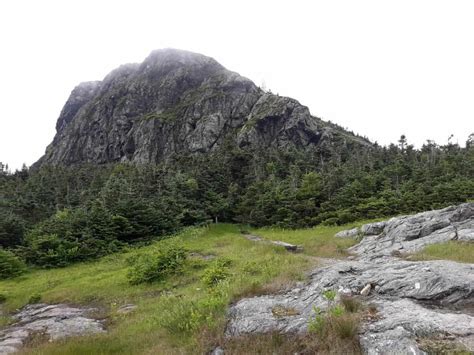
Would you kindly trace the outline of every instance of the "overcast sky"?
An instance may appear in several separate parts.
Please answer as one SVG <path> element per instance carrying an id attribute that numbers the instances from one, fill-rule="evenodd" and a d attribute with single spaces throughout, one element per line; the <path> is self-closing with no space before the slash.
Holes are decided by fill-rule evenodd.
<path id="1" fill-rule="evenodd" d="M 0 160 L 15 168 L 31 164 L 39 158 L 53 138 L 56 119 L 71 90 L 81 81 L 100 80 L 110 71 L 121 64 L 141 61 L 154 49 L 169 47 L 191 50 L 213 57 L 227 68 L 243 75 L 281 95 L 291 96 L 310 108 L 312 114 L 337 123 L 382 144 L 394 142 L 404 133 L 410 143 L 419 146 L 429 138 L 443 145 L 452 133 L 461 145 L 474 130 L 474 1 L 415 1 L 333 1 L 202 1 L 97 1 L 36 1 L 17 0 L 0 2 Z"/>

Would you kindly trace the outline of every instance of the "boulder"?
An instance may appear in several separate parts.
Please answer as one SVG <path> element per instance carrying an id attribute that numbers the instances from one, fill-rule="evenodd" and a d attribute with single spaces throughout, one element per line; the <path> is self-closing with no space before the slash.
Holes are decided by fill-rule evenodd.
<path id="1" fill-rule="evenodd" d="M 342 238 L 357 238 L 360 232 L 359 228 L 354 228 L 349 230 L 344 230 L 339 232 L 335 234 L 335 237 Z"/>
<path id="2" fill-rule="evenodd" d="M 371 284 L 367 284 L 360 292 L 361 295 L 364 296 L 368 296 L 371 290 Z"/>

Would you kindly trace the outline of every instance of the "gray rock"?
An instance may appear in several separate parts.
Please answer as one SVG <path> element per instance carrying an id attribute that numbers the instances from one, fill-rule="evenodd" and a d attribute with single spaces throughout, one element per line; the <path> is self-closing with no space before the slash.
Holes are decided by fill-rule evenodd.
<path id="1" fill-rule="evenodd" d="M 458 230 L 457 234 L 457 238 L 459 241 L 470 242 L 474 242 L 474 229 L 461 229 L 463 230 Z"/>
<path id="2" fill-rule="evenodd" d="M 384 229 L 386 225 L 386 224 L 385 220 L 381 222 L 377 222 L 363 225 L 361 228 L 361 233 L 364 235 L 377 235 L 383 232 Z"/>
<path id="3" fill-rule="evenodd" d="M 450 334 L 461 340 L 466 337 L 470 337 L 474 332 L 474 317 L 464 314 L 448 313 L 426 308 L 408 299 L 400 299 L 402 300 L 388 301 L 384 300 L 376 301 L 380 319 L 370 324 L 366 325 L 364 334 L 361 338 L 361 344 L 368 354 L 379 354 L 422 353 L 414 339 L 415 337 L 423 337 L 435 334 Z"/>
<path id="4" fill-rule="evenodd" d="M 12 317 L 16 321 L 11 325 L 0 331 L 0 354 L 6 354 L 18 351 L 23 345 L 30 335 L 37 333 L 44 334 L 51 341 L 73 336 L 88 335 L 98 333 L 105 332 L 104 328 L 101 322 L 88 316 L 95 309 L 82 309 L 60 304 L 56 305 L 35 304 L 26 306 L 19 312 Z"/>
<path id="5" fill-rule="evenodd" d="M 360 292 L 361 295 L 364 296 L 368 296 L 371 290 L 371 284 L 367 284 Z"/>
<path id="6" fill-rule="evenodd" d="M 334 290 L 341 294 L 355 294 L 368 285 L 375 291 L 370 294 L 370 302 L 378 308 L 378 315 L 374 321 L 365 323 L 361 329 L 360 343 L 367 354 L 424 354 L 417 342 L 417 337 L 434 337 L 441 334 L 448 335 L 455 341 L 464 345 L 469 351 L 474 351 L 474 314 L 473 310 L 474 288 L 474 265 L 442 260 L 416 262 L 399 259 L 390 255 L 393 250 L 415 250 L 432 243 L 455 239 L 455 235 L 469 235 L 474 226 L 474 204 L 463 204 L 456 207 L 396 218 L 374 227 L 365 228 L 368 234 L 383 226 L 383 231 L 378 235 L 368 235 L 351 250 L 359 256 L 354 260 L 344 260 L 334 261 L 313 271 L 308 282 L 299 287 L 297 299 L 291 291 L 241 300 L 229 309 L 229 321 L 226 331 L 227 336 L 237 336 L 250 333 L 262 333 L 274 331 L 287 332 L 303 332 L 307 330 L 308 321 L 313 315 L 313 306 L 325 311 L 331 304 L 322 294 L 327 290 Z M 276 306 L 294 310 L 286 316 L 275 317 L 272 311 Z"/>
<path id="7" fill-rule="evenodd" d="M 216 347 L 211 353 L 211 355 L 223 355 L 225 354 L 224 350 L 220 347 Z"/>
<path id="8" fill-rule="evenodd" d="M 128 314 L 133 312 L 137 307 L 136 305 L 132 304 L 127 304 L 118 308 L 116 312 L 119 314 Z"/>
<path id="9" fill-rule="evenodd" d="M 302 251 L 303 249 L 303 247 L 301 246 L 295 245 L 281 241 L 271 241 L 271 243 L 275 245 L 284 247 L 287 251 L 298 252 Z"/>
<path id="10" fill-rule="evenodd" d="M 358 236 L 360 232 L 359 228 L 353 228 L 353 229 L 341 231 L 335 234 L 335 237 L 342 238 L 353 238 L 358 237 Z"/>
<path id="11" fill-rule="evenodd" d="M 189 154 L 209 152 L 218 148 L 228 138 L 241 147 L 294 147 L 303 148 L 340 142 L 371 147 L 371 143 L 346 131 L 339 127 L 311 115 L 308 108 L 293 99 L 264 92 L 248 79 L 226 69 L 213 59 L 199 54 L 173 49 L 153 51 L 142 63 L 124 65 L 113 71 L 100 82 L 82 83 L 73 90 L 58 118 L 54 140 L 47 148 L 44 156 L 36 163 L 35 167 L 47 164 L 69 164 L 89 162 L 97 163 L 118 162 L 154 163 L 162 161 L 176 153 Z"/>
<path id="12" fill-rule="evenodd" d="M 357 245 L 349 249 L 350 252 L 358 255 L 362 258 L 370 258 L 393 255 L 395 253 L 405 254 L 412 253 L 419 251 L 430 244 L 442 243 L 452 240 L 472 241 L 473 233 L 474 203 L 466 203 L 458 206 L 453 206 L 440 210 L 424 212 L 411 216 L 404 216 L 391 219 L 385 223 L 383 229 L 379 228 L 381 224 L 375 228 L 371 225 L 366 225 L 361 229 L 373 232 L 377 229 L 382 231 L 377 235 L 368 235 Z"/>
<path id="13" fill-rule="evenodd" d="M 294 245 L 286 242 L 280 241 L 278 241 L 268 240 L 258 236 L 249 234 L 244 234 L 243 236 L 247 239 L 256 242 L 260 242 L 274 245 L 284 247 L 287 251 L 294 252 L 299 252 L 303 251 L 303 247 L 298 245 Z"/>

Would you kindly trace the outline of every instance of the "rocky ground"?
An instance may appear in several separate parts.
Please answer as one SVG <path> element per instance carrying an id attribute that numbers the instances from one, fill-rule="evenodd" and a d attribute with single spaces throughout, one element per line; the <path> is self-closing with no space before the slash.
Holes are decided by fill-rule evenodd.
<path id="1" fill-rule="evenodd" d="M 404 260 L 400 256 L 421 250 L 428 244 L 445 242 L 451 240 L 474 242 L 474 203 L 413 215 L 395 218 L 388 221 L 365 225 L 361 228 L 339 233 L 338 237 L 362 238 L 360 242 L 349 250 L 356 256 L 349 260 L 338 261 L 313 271 L 309 282 L 282 294 L 262 296 L 241 300 L 229 310 L 229 321 L 226 332 L 230 336 L 274 331 L 287 332 L 305 332 L 316 307 L 324 311 L 331 305 L 323 293 L 328 290 L 337 291 L 338 297 L 342 295 L 357 295 L 377 309 L 377 316 L 362 325 L 360 333 L 361 346 L 367 354 L 424 354 L 424 341 L 433 341 L 474 352 L 474 265 L 442 260 L 417 262 Z M 275 315 L 275 308 L 292 310 L 285 315 Z"/>
<path id="2" fill-rule="evenodd" d="M 25 307 L 14 316 L 14 323 L 9 327 L 0 331 L 0 354 L 7 354 L 15 352 L 36 338 L 40 338 L 41 340 L 52 341 L 67 337 L 105 332 L 102 322 L 91 317 L 91 315 L 95 310 L 91 308 L 86 309 L 73 307 L 62 304 L 57 305 L 37 304 L 33 304 Z"/>
<path id="3" fill-rule="evenodd" d="M 423 249 L 426 245 L 454 240 L 474 243 L 474 203 L 414 215 L 394 218 L 388 221 L 370 224 L 348 231 L 340 232 L 337 236 L 343 238 L 356 238 L 361 241 L 350 249 L 352 256 L 344 260 L 324 259 L 310 275 L 308 282 L 302 283 L 288 291 L 278 294 L 242 299 L 230 308 L 226 333 L 228 337 L 277 331 L 285 333 L 304 333 L 316 307 L 323 312 L 330 307 L 343 295 L 357 296 L 364 303 L 376 309 L 375 316 L 366 318 L 360 329 L 359 337 L 362 348 L 368 354 L 424 354 L 426 349 L 462 349 L 474 352 L 474 264 L 459 263 L 445 260 L 423 261 L 408 261 L 403 256 Z M 33 304 L 25 307 L 13 316 L 13 324 L 0 331 L 0 354 L 8 354 L 39 341 L 52 341 L 67 337 L 105 332 L 103 321 L 95 319 L 96 310 L 92 308 L 79 308 L 63 304 L 55 305 Z M 136 307 L 130 303 L 118 309 L 117 314 L 133 312 Z M 301 251 L 298 246 L 276 241 L 290 252 Z M 245 234 L 245 237 L 257 243 L 270 243 L 259 237 Z M 336 292 L 336 301 L 330 301 L 324 293 L 330 290 Z M 194 254 L 200 258 L 213 258 L 213 255 Z M 218 354 L 225 353 L 225 349 L 217 348 Z"/>

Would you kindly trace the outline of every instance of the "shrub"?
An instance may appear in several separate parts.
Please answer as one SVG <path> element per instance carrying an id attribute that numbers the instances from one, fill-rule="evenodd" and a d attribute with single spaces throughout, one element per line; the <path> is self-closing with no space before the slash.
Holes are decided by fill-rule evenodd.
<path id="1" fill-rule="evenodd" d="M 345 310 L 341 305 L 337 305 L 333 307 L 329 310 L 331 315 L 331 316 L 338 317 L 342 316 L 345 312 Z"/>
<path id="2" fill-rule="evenodd" d="M 224 282 L 214 289 L 214 292 L 210 293 L 204 298 L 192 301 L 183 299 L 175 296 L 169 296 L 162 299 L 164 311 L 159 315 L 159 324 L 166 329 L 172 334 L 188 334 L 204 326 L 211 328 L 219 322 L 219 316 L 225 315 L 229 298 L 228 289 L 228 285 Z"/>
<path id="3" fill-rule="evenodd" d="M 262 267 L 261 263 L 254 261 L 247 261 L 244 265 L 242 269 L 244 273 L 251 275 L 258 275 L 262 273 Z"/>
<path id="4" fill-rule="evenodd" d="M 308 330 L 309 332 L 313 332 L 321 334 L 325 328 L 326 320 L 320 309 L 316 307 L 313 307 L 314 316 L 309 320 L 308 325 Z"/>
<path id="5" fill-rule="evenodd" d="M 118 251 L 123 244 L 116 239 L 115 231 L 111 215 L 99 205 L 94 205 L 91 209 L 81 208 L 60 210 L 54 215 L 38 224 L 28 232 L 25 239 L 26 244 L 22 251 L 27 262 L 43 267 L 62 267 L 75 262 L 89 260 Z"/>
<path id="6" fill-rule="evenodd" d="M 24 221 L 19 217 L 13 214 L 2 214 L 0 217 L 0 246 L 5 248 L 14 247 L 20 245 L 23 239 L 24 227 Z"/>
<path id="7" fill-rule="evenodd" d="M 214 287 L 222 281 L 227 279 L 230 275 L 228 267 L 230 264 L 230 260 L 226 259 L 218 259 L 211 264 L 204 272 L 203 277 L 202 275 L 202 280 L 205 285 L 209 287 Z"/>
<path id="8" fill-rule="evenodd" d="M 360 302 L 356 299 L 352 297 L 348 296 L 342 296 L 341 299 L 341 303 L 346 311 L 350 313 L 354 313 L 358 312 L 361 308 L 361 306 Z"/>
<path id="9" fill-rule="evenodd" d="M 5 302 L 7 300 L 7 296 L 5 294 L 1 293 L 0 294 L 0 304 Z"/>
<path id="10" fill-rule="evenodd" d="M 162 247 L 156 254 L 149 253 L 140 255 L 136 257 L 128 273 L 129 282 L 134 285 L 144 283 L 149 283 L 162 280 L 169 275 L 178 272 L 183 265 L 186 259 L 186 251 L 178 245 L 171 244 Z"/>
<path id="11" fill-rule="evenodd" d="M 0 279 L 4 279 L 11 278 L 18 276 L 26 272 L 26 266 L 22 260 L 21 260 L 11 252 L 4 250 L 0 248 Z"/>
<path id="12" fill-rule="evenodd" d="M 325 226 L 334 226 L 338 224 L 339 219 L 336 217 L 330 217 L 323 221 L 322 222 L 321 224 Z"/>
<path id="13" fill-rule="evenodd" d="M 62 267 L 67 265 L 74 261 L 78 258 L 79 243 L 63 240 L 55 234 L 49 234 L 47 235 L 41 235 L 31 239 L 29 245 L 24 251 L 27 261 L 46 268 L 55 267 Z"/>
<path id="14" fill-rule="evenodd" d="M 32 294 L 29 299 L 28 303 L 31 304 L 38 303 L 40 302 L 42 298 L 41 294 L 37 293 L 33 294 Z"/>
<path id="15" fill-rule="evenodd" d="M 309 320 L 308 327 L 308 331 L 311 332 L 317 333 L 320 339 L 344 339 L 355 340 L 357 336 L 359 321 L 357 314 L 351 313 L 346 313 L 342 305 L 337 305 L 327 310 L 326 314 L 322 314 L 321 310 L 317 308 L 314 308 L 314 316 Z"/>
<path id="16" fill-rule="evenodd" d="M 358 320 L 354 316 L 348 315 L 342 315 L 340 316 L 331 318 L 331 323 L 334 330 L 338 337 L 342 339 L 349 339 L 353 338 L 357 335 L 358 329 Z"/>

